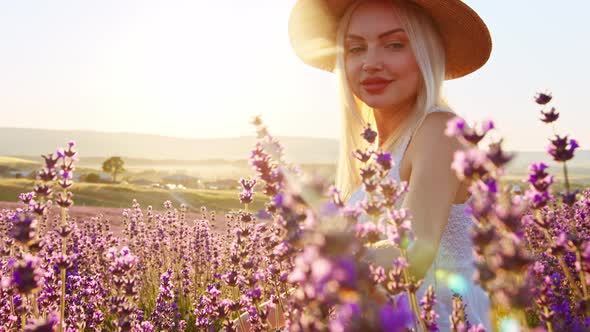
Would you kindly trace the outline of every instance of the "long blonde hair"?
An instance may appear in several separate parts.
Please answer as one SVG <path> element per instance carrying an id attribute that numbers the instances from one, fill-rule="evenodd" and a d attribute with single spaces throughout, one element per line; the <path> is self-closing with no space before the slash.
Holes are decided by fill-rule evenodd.
<path id="1" fill-rule="evenodd" d="M 399 16 L 401 23 L 409 38 L 411 47 L 422 74 L 422 78 L 413 109 L 410 115 L 397 128 L 383 144 L 377 141 L 376 144 L 384 151 L 392 152 L 399 143 L 399 138 L 408 127 L 418 125 L 425 117 L 428 111 L 436 107 L 449 107 L 441 92 L 443 82 L 445 78 L 445 57 L 444 46 L 437 30 L 430 18 L 417 6 L 407 1 L 390 0 Z M 373 130 L 377 130 L 373 109 L 353 95 L 347 80 L 345 69 L 345 51 L 344 44 L 352 14 L 362 0 L 350 5 L 339 22 L 336 40 L 337 48 L 336 63 L 334 71 L 337 76 L 339 83 L 341 103 L 341 134 L 338 165 L 335 180 L 335 185 L 341 192 L 342 197 L 346 202 L 354 190 L 360 185 L 362 180 L 359 173 L 361 162 L 350 155 L 357 148 L 364 149 L 367 144 L 361 136 L 361 132 L 366 125 L 370 123 Z"/>

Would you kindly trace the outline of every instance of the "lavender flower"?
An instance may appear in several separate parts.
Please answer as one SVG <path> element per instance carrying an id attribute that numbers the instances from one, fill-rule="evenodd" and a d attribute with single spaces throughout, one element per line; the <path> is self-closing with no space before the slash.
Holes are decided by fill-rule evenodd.
<path id="1" fill-rule="evenodd" d="M 502 150 L 501 143 L 502 145 L 502 140 L 498 141 L 489 145 L 489 149 L 487 153 L 487 157 L 489 161 L 490 161 L 494 164 L 496 168 L 501 168 L 514 158 L 515 154 L 509 154 Z"/>
<path id="2" fill-rule="evenodd" d="M 439 331 L 437 320 L 439 316 L 434 310 L 434 305 L 437 303 L 435 294 L 434 293 L 434 289 L 432 285 L 429 285 L 423 298 L 420 302 L 420 313 L 422 320 L 424 323 L 427 331 L 432 331 L 434 332 Z"/>
<path id="3" fill-rule="evenodd" d="M 241 178 L 239 181 L 245 191 L 252 191 L 256 183 L 256 179 L 249 179 Z"/>
<path id="4" fill-rule="evenodd" d="M 549 167 L 547 165 L 541 162 L 542 163 L 532 163 L 529 167 L 529 175 L 526 181 L 532 185 L 534 189 L 540 192 L 547 191 L 549 187 L 553 182 L 553 177 L 544 171 Z"/>
<path id="5" fill-rule="evenodd" d="M 365 163 L 369 160 L 370 160 L 372 153 L 370 152 L 366 152 L 359 149 L 356 149 L 355 151 L 351 153 L 351 156 L 357 159 L 363 163 Z"/>
<path id="6" fill-rule="evenodd" d="M 371 129 L 371 125 L 372 124 L 368 123 L 361 135 L 368 143 L 374 143 L 376 138 L 377 138 L 378 133 L 375 131 Z"/>
<path id="7" fill-rule="evenodd" d="M 445 130 L 445 135 L 452 137 L 458 137 L 464 141 L 474 145 L 476 145 L 484 138 L 488 131 L 494 128 L 494 123 L 490 120 L 486 120 L 481 123 L 479 132 L 474 129 L 470 127 L 466 124 L 465 120 L 459 117 L 455 117 L 448 121 L 447 126 Z"/>
<path id="8" fill-rule="evenodd" d="M 41 285 L 42 271 L 40 268 L 40 259 L 30 254 L 25 254 L 22 261 L 18 261 L 13 267 L 13 271 L 10 277 L 2 279 L 2 288 L 6 288 L 13 287 L 19 294 L 26 295 L 33 293 L 40 289 Z"/>
<path id="9" fill-rule="evenodd" d="M 550 111 L 544 112 L 542 109 L 541 112 L 542 117 L 540 120 L 546 123 L 551 123 L 555 121 L 559 118 L 559 114 L 553 106 Z"/>
<path id="10" fill-rule="evenodd" d="M 535 102 L 540 105 L 544 105 L 548 103 L 552 100 L 552 97 L 550 93 L 538 93 L 535 97 Z"/>
<path id="11" fill-rule="evenodd" d="M 379 312 L 380 320 L 381 325 L 384 331 L 393 332 L 401 332 L 407 330 L 407 326 L 411 325 L 414 320 L 414 315 L 410 307 L 410 303 L 407 294 L 403 293 L 398 296 L 394 304 L 385 304 Z"/>
<path id="12" fill-rule="evenodd" d="M 473 148 L 475 149 L 470 149 L 465 152 L 463 151 L 456 151 L 454 154 L 454 159 L 450 167 L 455 171 L 457 176 L 461 179 L 474 179 L 481 178 L 489 172 L 486 166 L 488 160 L 486 154 L 480 150 Z"/>
<path id="13" fill-rule="evenodd" d="M 38 319 L 30 321 L 24 328 L 24 332 L 53 332 L 57 331 L 59 320 L 59 313 L 53 312 L 45 319 Z"/>
<path id="14" fill-rule="evenodd" d="M 10 235 L 15 241 L 17 243 L 24 246 L 28 246 L 34 242 L 36 236 L 38 221 L 31 214 L 27 213 L 21 213 L 19 214 L 15 214 L 12 219 L 12 226 L 9 232 Z"/>
<path id="15" fill-rule="evenodd" d="M 391 169 L 392 165 L 392 157 L 390 153 L 381 152 L 377 152 L 376 155 L 377 156 L 376 161 L 380 166 L 383 170 L 387 171 L 387 170 Z"/>
<path id="16" fill-rule="evenodd" d="M 552 140 L 551 139 L 546 151 L 552 156 L 555 161 L 560 162 L 564 162 L 569 160 L 573 158 L 575 149 L 577 149 L 579 146 L 576 140 L 572 139 L 568 140 L 566 134 L 565 138 L 555 134 L 556 138 Z"/>

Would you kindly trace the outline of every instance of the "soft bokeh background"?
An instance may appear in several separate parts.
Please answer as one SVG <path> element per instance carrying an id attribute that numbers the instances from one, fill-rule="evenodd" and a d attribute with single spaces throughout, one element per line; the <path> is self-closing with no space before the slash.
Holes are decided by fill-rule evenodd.
<path id="1" fill-rule="evenodd" d="M 287 19 L 295 0 L 231 0 L 217 1 L 173 0 L 31 1 L 0 1 L 0 111 L 3 127 L 70 129 L 150 133 L 169 136 L 199 138 L 253 135 L 253 127 L 247 122 L 253 114 L 262 114 L 274 135 L 338 138 L 338 109 L 335 80 L 332 75 L 303 65 L 291 51 L 287 36 Z M 552 130 L 537 121 L 539 111 L 531 99 L 537 90 L 549 89 L 555 96 L 555 102 L 562 114 L 556 130 L 561 133 L 572 133 L 585 150 L 590 142 L 587 82 L 590 75 L 590 46 L 586 42 L 590 29 L 585 20 L 590 8 L 590 2 L 577 0 L 556 1 L 544 0 L 496 1 L 468 0 L 468 4 L 474 8 L 488 24 L 493 36 L 494 48 L 490 61 L 483 69 L 465 78 L 448 82 L 446 89 L 451 104 L 470 121 L 492 116 L 496 121 L 509 149 L 528 150 L 544 150 Z"/>

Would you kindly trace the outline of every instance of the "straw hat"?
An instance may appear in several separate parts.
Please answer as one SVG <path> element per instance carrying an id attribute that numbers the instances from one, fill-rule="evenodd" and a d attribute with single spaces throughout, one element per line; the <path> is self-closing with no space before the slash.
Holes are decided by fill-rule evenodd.
<path id="1" fill-rule="evenodd" d="M 413 2 L 422 8 L 432 19 L 438 29 L 443 40 L 446 54 L 446 79 L 459 78 L 477 70 L 485 64 L 490 56 L 492 45 L 491 37 L 488 29 L 483 21 L 474 10 L 459 0 L 407 0 Z M 354 0 L 298 0 L 291 12 L 289 20 L 289 35 L 291 44 L 296 54 L 307 64 L 328 71 L 333 71 L 336 58 L 336 32 L 339 19 Z"/>

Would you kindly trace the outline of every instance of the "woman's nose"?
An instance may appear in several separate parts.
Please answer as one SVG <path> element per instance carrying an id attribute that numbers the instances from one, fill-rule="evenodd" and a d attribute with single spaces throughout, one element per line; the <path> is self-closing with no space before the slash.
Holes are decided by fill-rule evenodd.
<path id="1" fill-rule="evenodd" d="M 383 69 L 383 61 L 379 53 L 379 52 L 374 49 L 371 49 L 367 50 L 365 58 L 362 67 L 363 70 L 367 72 L 371 72 L 378 71 L 382 69 Z"/>

